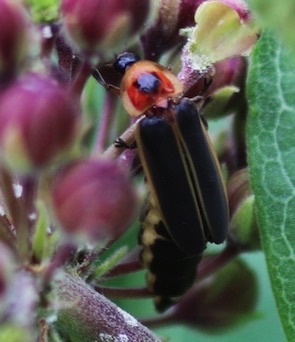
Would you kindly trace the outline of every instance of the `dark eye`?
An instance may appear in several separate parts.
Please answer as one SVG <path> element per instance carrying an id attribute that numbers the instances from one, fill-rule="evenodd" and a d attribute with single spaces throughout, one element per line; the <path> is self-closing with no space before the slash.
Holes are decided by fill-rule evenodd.
<path id="1" fill-rule="evenodd" d="M 157 75 L 150 73 L 146 73 L 148 74 L 144 74 L 140 75 L 134 83 L 134 85 L 140 92 L 145 93 L 157 93 L 161 85 L 161 81 Z"/>
<path id="2" fill-rule="evenodd" d="M 125 52 L 117 56 L 116 60 L 113 65 L 116 71 L 117 71 L 123 75 L 128 68 L 133 64 L 139 61 L 140 59 L 140 57 L 135 54 L 127 52 Z"/>

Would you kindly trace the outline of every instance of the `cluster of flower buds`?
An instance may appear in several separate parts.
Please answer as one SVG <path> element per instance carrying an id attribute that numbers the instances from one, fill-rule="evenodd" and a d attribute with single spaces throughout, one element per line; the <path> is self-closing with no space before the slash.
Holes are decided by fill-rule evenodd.
<path id="1" fill-rule="evenodd" d="M 128 50 L 155 62 L 164 61 L 165 67 L 154 65 L 154 76 L 165 74 L 166 89 L 173 88 L 174 78 L 184 90 L 169 95 L 195 98 L 200 94 L 204 102 L 204 116 L 218 118 L 230 113 L 239 114 L 245 97 L 244 89 L 247 67 L 246 56 L 257 39 L 259 32 L 243 0 L 61 0 L 58 11 L 55 3 L 36 6 L 37 2 L 28 1 L 26 7 L 21 0 L 0 0 L 0 307 L 0 340 L 22 342 L 34 340 L 47 341 L 49 336 L 54 340 L 82 340 L 87 330 L 87 340 L 111 341 L 116 340 L 160 341 L 153 333 L 98 294 L 101 282 L 116 275 L 138 271 L 141 267 L 136 247 L 122 262 L 123 253 L 104 256 L 99 266 L 97 261 L 106 249 L 111 248 L 136 219 L 140 200 L 138 182 L 133 179 L 142 169 L 136 153 L 131 148 L 135 139 L 135 124 L 131 126 L 116 115 L 120 79 L 112 67 L 114 55 Z M 231 267 L 212 275 L 212 281 L 196 284 L 172 310 L 166 321 L 182 322 L 204 330 L 227 328 L 252 311 L 256 300 L 256 284 L 251 272 L 238 261 Z M 244 251 L 259 248 L 254 208 L 254 198 L 251 193 L 246 171 L 236 172 L 238 168 L 229 167 L 230 180 L 228 190 L 232 223 L 228 245 Z M 106 93 L 104 107 L 100 108 L 88 99 L 94 88 L 93 98 L 97 97 L 97 85 L 89 82 L 92 74 L 110 93 Z M 124 296 L 124 291 L 102 288 L 101 292 Z M 233 159 L 238 155 L 236 148 L 231 145 L 227 154 Z M 245 285 L 253 290 L 244 297 L 231 294 L 245 291 Z M 179 74 L 167 79 L 168 65 Z M 116 148 L 112 143 L 124 130 L 123 139 L 119 139 Z M 128 295 L 136 293 L 151 294 L 146 291 L 127 290 Z"/>

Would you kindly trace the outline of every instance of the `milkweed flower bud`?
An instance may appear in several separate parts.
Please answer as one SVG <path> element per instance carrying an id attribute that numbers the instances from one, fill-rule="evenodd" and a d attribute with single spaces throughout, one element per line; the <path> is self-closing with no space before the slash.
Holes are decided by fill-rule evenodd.
<path id="1" fill-rule="evenodd" d="M 22 172 L 29 172 L 36 169 L 42 168 L 67 151 L 71 144 L 75 135 L 77 121 L 78 117 L 76 104 L 65 87 L 59 84 L 54 79 L 37 74 L 32 73 L 24 76 L 5 91 L 0 98 L 0 157 L 11 169 Z"/>
<path id="2" fill-rule="evenodd" d="M 214 64 L 214 73 L 212 83 L 208 89 L 207 94 L 209 93 L 211 95 L 216 91 L 224 87 L 229 86 L 235 86 L 241 88 L 245 79 L 247 72 L 246 64 L 247 63 L 244 57 L 240 56 L 228 59 L 218 62 Z"/>
<path id="3" fill-rule="evenodd" d="M 155 11 L 155 18 L 148 29 L 144 33 L 141 38 L 144 50 L 144 55 L 146 59 L 157 60 L 161 54 L 178 44 L 184 41 L 183 36 L 179 34 L 180 29 L 194 26 L 194 14 L 199 5 L 206 0 L 161 0 L 154 3 L 156 7 Z"/>
<path id="4" fill-rule="evenodd" d="M 0 78 L 4 78 L 9 77 L 11 73 L 14 73 L 22 61 L 23 61 L 28 43 L 28 23 L 24 9 L 18 1 L 4 0 L 0 0 Z"/>
<path id="5" fill-rule="evenodd" d="M 148 0 L 143 1 L 133 0 L 86 0 L 63 0 L 61 4 L 61 8 L 63 16 L 63 24 L 72 40 L 84 51 L 89 52 L 99 52 L 103 54 L 106 50 L 111 53 L 118 52 L 124 47 L 130 43 L 130 39 L 141 29 L 148 15 L 150 5 Z"/>
<path id="6" fill-rule="evenodd" d="M 254 250 L 261 249 L 261 244 L 255 210 L 255 198 L 250 187 L 248 169 L 242 169 L 234 174 L 230 179 L 228 185 L 228 195 L 231 217 L 231 221 L 229 235 L 234 242 L 239 244 L 246 250 Z"/>
<path id="7" fill-rule="evenodd" d="M 222 269 L 217 273 L 197 284 L 193 287 L 175 307 L 173 315 L 173 320 L 205 331 L 209 333 L 215 333 L 219 331 L 228 329 L 240 323 L 253 313 L 258 300 L 258 285 L 254 272 L 249 269 L 245 263 L 240 260 L 235 260 Z"/>
<path id="8" fill-rule="evenodd" d="M 217 99 L 216 103 L 215 108 L 211 108 L 211 118 L 213 115 L 213 109 L 216 113 L 214 117 L 220 117 L 224 115 L 240 109 L 246 107 L 245 98 L 245 85 L 247 73 L 247 62 L 246 58 L 241 56 L 236 57 L 224 60 L 215 64 L 214 65 L 215 73 L 213 82 L 213 86 L 211 90 L 213 101 Z M 223 90 L 227 89 L 228 91 L 227 96 L 223 94 Z M 218 107 L 218 101 L 221 104 Z"/>
<path id="9" fill-rule="evenodd" d="M 134 218 L 137 211 L 137 197 L 133 187 L 125 172 L 121 169 L 117 163 L 111 160 L 93 160 L 89 159 L 80 161 L 68 166 L 59 173 L 53 181 L 52 194 L 52 200 L 54 212 L 64 231 L 71 234 L 83 234 L 96 240 L 108 241 L 117 238 L 123 233 Z"/>

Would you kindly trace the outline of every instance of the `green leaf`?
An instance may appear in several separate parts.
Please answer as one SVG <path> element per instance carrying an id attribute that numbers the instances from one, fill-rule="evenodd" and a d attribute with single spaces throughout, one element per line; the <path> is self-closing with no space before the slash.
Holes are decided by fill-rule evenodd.
<path id="1" fill-rule="evenodd" d="M 295 28 L 295 0 L 285 0 L 281 1 L 273 0 L 248 0 L 250 6 L 253 11 L 255 11 L 255 17 L 260 24 L 264 27 L 268 27 L 274 29 L 288 46 L 293 50 L 293 57 L 294 59 L 295 47 L 295 34 L 294 36 Z"/>
<path id="2" fill-rule="evenodd" d="M 248 155 L 250 171 L 250 178 L 256 201 L 258 221 L 261 231 L 261 236 L 273 290 L 281 319 L 288 341 L 295 341 L 295 283 L 294 279 L 295 271 L 295 95 L 295 65 L 293 57 L 274 37 L 273 33 L 266 33 L 259 40 L 253 53 L 247 85 L 250 113 L 247 128 Z"/>

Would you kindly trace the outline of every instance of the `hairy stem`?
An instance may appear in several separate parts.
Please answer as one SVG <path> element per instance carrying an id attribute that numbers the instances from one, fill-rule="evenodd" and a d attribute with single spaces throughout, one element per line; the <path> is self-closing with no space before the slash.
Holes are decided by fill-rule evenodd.
<path id="1" fill-rule="evenodd" d="M 99 341 L 114 341 L 118 340 L 135 341 L 143 341 L 147 342 L 160 341 L 160 339 L 130 315 L 118 307 L 113 303 L 90 287 L 79 277 L 63 273 L 55 281 L 57 297 L 57 301 L 61 307 L 56 325 L 59 331 L 71 340 L 88 342 Z"/>

